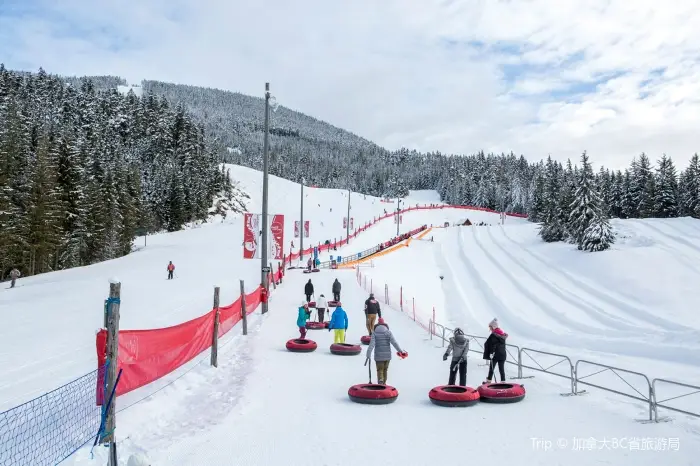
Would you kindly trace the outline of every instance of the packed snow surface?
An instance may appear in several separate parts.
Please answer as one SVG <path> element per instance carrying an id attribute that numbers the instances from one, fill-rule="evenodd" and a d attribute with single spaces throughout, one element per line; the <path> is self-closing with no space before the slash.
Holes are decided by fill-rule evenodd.
<path id="1" fill-rule="evenodd" d="M 405 213 L 400 232 L 425 224 L 484 222 L 484 226 L 434 228 L 425 238 L 361 266 L 364 290 L 357 283 L 355 270 L 324 271 L 310 276 L 289 270 L 283 284 L 271 295 L 268 315 L 252 314 L 247 337 L 236 327 L 220 341 L 219 368 L 209 367 L 207 351 L 172 374 L 116 400 L 120 464 L 185 465 L 353 465 L 369 462 L 388 465 L 443 464 L 466 458 L 471 462 L 503 461 L 548 465 L 695 465 L 700 447 L 700 422 L 682 415 L 661 410 L 672 422 L 645 424 L 634 421 L 648 418 L 648 404 L 584 385 L 585 395 L 565 397 L 559 394 L 570 392 L 570 380 L 525 369 L 526 400 L 513 405 L 478 405 L 463 409 L 438 408 L 428 401 L 428 390 L 447 382 L 448 363 L 442 361 L 443 342 L 412 321 L 415 302 L 416 320 L 427 323 L 435 309 L 436 321 L 448 328 L 459 326 L 478 337 L 471 341 L 468 384 L 477 387 L 486 377 L 486 368 L 479 352 L 488 321 L 497 316 L 512 345 L 614 366 L 700 385 L 700 294 L 700 221 L 689 219 L 613 221 L 619 236 L 611 251 L 584 254 L 568 243 L 542 244 L 535 225 L 510 216 L 502 226 L 498 214 L 446 209 Z M 170 326 L 201 315 L 211 309 L 213 286 L 221 286 L 223 304 L 238 296 L 238 279 L 245 279 L 248 291 L 259 285 L 260 261 L 242 259 L 243 216 L 231 216 L 184 231 L 139 238 L 131 255 L 88 267 L 20 279 L 15 290 L 0 288 L 0 410 L 7 409 L 96 368 L 95 331 L 101 326 L 110 277 L 122 282 L 121 328 L 140 329 Z M 388 383 L 399 388 L 399 399 L 390 406 L 361 406 L 348 400 L 348 387 L 369 380 L 364 354 L 346 358 L 329 354 L 332 332 L 309 330 L 308 337 L 318 342 L 318 350 L 308 354 L 288 353 L 284 342 L 299 335 L 295 323 L 304 283 L 311 278 L 318 294 L 329 295 L 334 277 L 343 282 L 342 301 L 349 318 L 348 342 L 357 342 L 366 332 L 362 308 L 370 288 L 382 299 L 386 284 L 392 306 L 383 305 L 383 315 L 409 358 L 391 360 Z M 311 235 L 304 247 L 344 236 L 343 217 L 347 215 L 347 191 L 304 188 L 304 219 L 311 221 Z M 270 178 L 270 214 L 285 214 L 285 251 L 294 240 L 294 220 L 299 220 L 300 185 L 275 177 Z M 396 235 L 396 224 L 387 218 L 332 255 L 354 254 Z M 351 214 L 357 226 L 397 207 L 377 198 L 351 193 Z M 232 177 L 252 197 L 247 209 L 260 212 L 261 173 L 231 165 Z M 586 380 L 628 393 L 647 395 L 637 379 L 629 378 L 629 387 L 609 370 Z M 522 363 L 566 375 L 569 369 L 559 359 L 532 352 Z M 106 448 L 82 449 L 65 464 L 105 464 Z M 413 191 L 403 206 L 437 202 L 437 193 Z M 697 395 L 680 399 L 681 407 L 698 412 Z M 165 280 L 168 260 L 176 264 L 176 280 Z M 669 387 L 659 387 L 660 399 L 677 395 Z M 598 367 L 581 365 L 580 374 L 594 374 Z M 506 366 L 508 378 L 518 375 L 515 365 Z"/>

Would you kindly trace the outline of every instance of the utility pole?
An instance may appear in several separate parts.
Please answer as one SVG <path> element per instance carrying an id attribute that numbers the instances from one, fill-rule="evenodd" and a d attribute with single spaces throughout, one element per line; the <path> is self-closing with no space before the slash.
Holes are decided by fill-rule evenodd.
<path id="1" fill-rule="evenodd" d="M 304 208 L 303 210 L 304 204 L 304 188 L 305 178 L 302 178 L 301 187 L 301 195 L 300 218 L 300 260 L 303 260 L 304 240 Z"/>
<path id="2" fill-rule="evenodd" d="M 269 102 L 270 98 L 269 83 L 265 83 L 265 105 L 263 162 L 263 188 L 262 211 L 262 233 L 261 276 L 261 284 L 269 294 L 269 285 L 268 280 L 269 276 L 268 263 L 268 186 L 269 142 L 268 138 L 269 130 Z M 262 313 L 265 314 L 268 310 L 268 302 L 262 302 Z"/>
<path id="3" fill-rule="evenodd" d="M 350 222 L 350 212 L 351 204 L 350 200 L 351 192 L 349 188 L 348 191 L 348 201 L 347 216 L 346 229 L 347 227 L 346 234 L 346 244 L 350 243 L 349 242 Z"/>

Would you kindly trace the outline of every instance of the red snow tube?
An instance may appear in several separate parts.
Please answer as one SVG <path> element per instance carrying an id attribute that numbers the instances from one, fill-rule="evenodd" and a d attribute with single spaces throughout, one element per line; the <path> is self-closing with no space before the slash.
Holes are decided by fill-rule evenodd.
<path id="1" fill-rule="evenodd" d="M 480 396 L 479 391 L 471 387 L 467 387 L 454 385 L 443 385 L 431 389 L 429 393 L 429 397 L 432 403 L 439 406 L 450 407 L 465 407 L 470 406 L 479 402 Z"/>
<path id="2" fill-rule="evenodd" d="M 286 342 L 286 347 L 289 351 L 294 352 L 311 352 L 313 351 L 318 347 L 315 341 L 304 339 L 293 339 Z"/>
<path id="3" fill-rule="evenodd" d="M 310 330 L 316 330 L 327 329 L 329 324 L 328 322 L 316 322 L 310 321 L 306 323 L 306 328 Z"/>
<path id="4" fill-rule="evenodd" d="M 359 355 L 362 351 L 360 345 L 351 344 L 345 343 L 335 343 L 330 346 L 330 350 L 332 354 L 339 355 Z"/>
<path id="5" fill-rule="evenodd" d="M 319 272 L 321 271 L 317 268 L 313 268 L 311 272 Z"/>
<path id="6" fill-rule="evenodd" d="M 365 335 L 361 337 L 361 343 L 366 345 L 370 345 L 369 344 L 371 340 L 371 336 L 369 335 Z"/>
<path id="7" fill-rule="evenodd" d="M 393 403 L 398 398 L 398 392 L 396 388 L 387 385 L 371 384 L 359 384 L 351 387 L 348 391 L 349 398 L 354 402 L 364 404 L 380 405 Z"/>
<path id="8" fill-rule="evenodd" d="M 341 306 L 341 302 L 339 301 L 328 301 L 328 306 L 331 307 L 337 307 Z"/>
<path id="9" fill-rule="evenodd" d="M 513 403 L 521 401 L 525 396 L 525 392 L 524 385 L 518 384 L 505 383 L 501 382 L 501 383 L 482 384 L 478 389 L 481 401 L 493 403 Z"/>
<path id="10" fill-rule="evenodd" d="M 307 303 L 307 306 L 311 308 L 315 308 L 316 306 L 316 302 L 314 301 L 310 301 L 312 302 Z"/>

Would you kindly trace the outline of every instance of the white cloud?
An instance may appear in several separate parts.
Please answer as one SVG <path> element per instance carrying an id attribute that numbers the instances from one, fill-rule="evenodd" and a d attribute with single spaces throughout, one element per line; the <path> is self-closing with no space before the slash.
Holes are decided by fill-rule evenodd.
<path id="1" fill-rule="evenodd" d="M 532 161 L 550 155 L 562 160 L 587 150 L 594 161 L 613 167 L 624 166 L 642 150 L 654 158 L 666 152 L 682 166 L 699 145 L 695 134 L 700 123 L 700 28 L 700 3 L 694 0 L 677 0 L 668 4 L 650 0 L 451 0 L 356 0 L 349 2 L 266 0 L 126 0 L 119 2 L 80 0 L 36 0 L 42 16 L 30 15 L 19 20 L 0 17 L 0 54 L 9 66 L 67 74 L 118 74 L 132 81 L 145 78 L 222 88 L 262 96 L 264 82 L 269 80 L 279 103 L 331 122 L 391 148 L 402 147 L 449 152 L 473 152 L 479 149 L 522 153 Z M 565 93 L 569 89 L 578 92 L 575 99 Z"/>

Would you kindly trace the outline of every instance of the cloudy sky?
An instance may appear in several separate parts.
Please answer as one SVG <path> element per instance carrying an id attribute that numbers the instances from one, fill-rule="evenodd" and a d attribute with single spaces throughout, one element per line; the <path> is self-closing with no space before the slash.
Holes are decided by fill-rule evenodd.
<path id="1" fill-rule="evenodd" d="M 535 161 L 550 154 L 561 161 L 587 150 L 594 161 L 617 169 L 644 150 L 653 160 L 667 152 L 682 168 L 700 144 L 700 0 L 348 0 L 0 0 L 0 60 L 10 69 L 36 70 L 42 65 L 48 72 L 72 75 L 113 74 L 136 83 L 145 78 L 227 89 L 260 96 L 268 80 L 279 103 L 340 126 L 389 148 L 405 147 L 451 153 L 511 150 Z"/>

